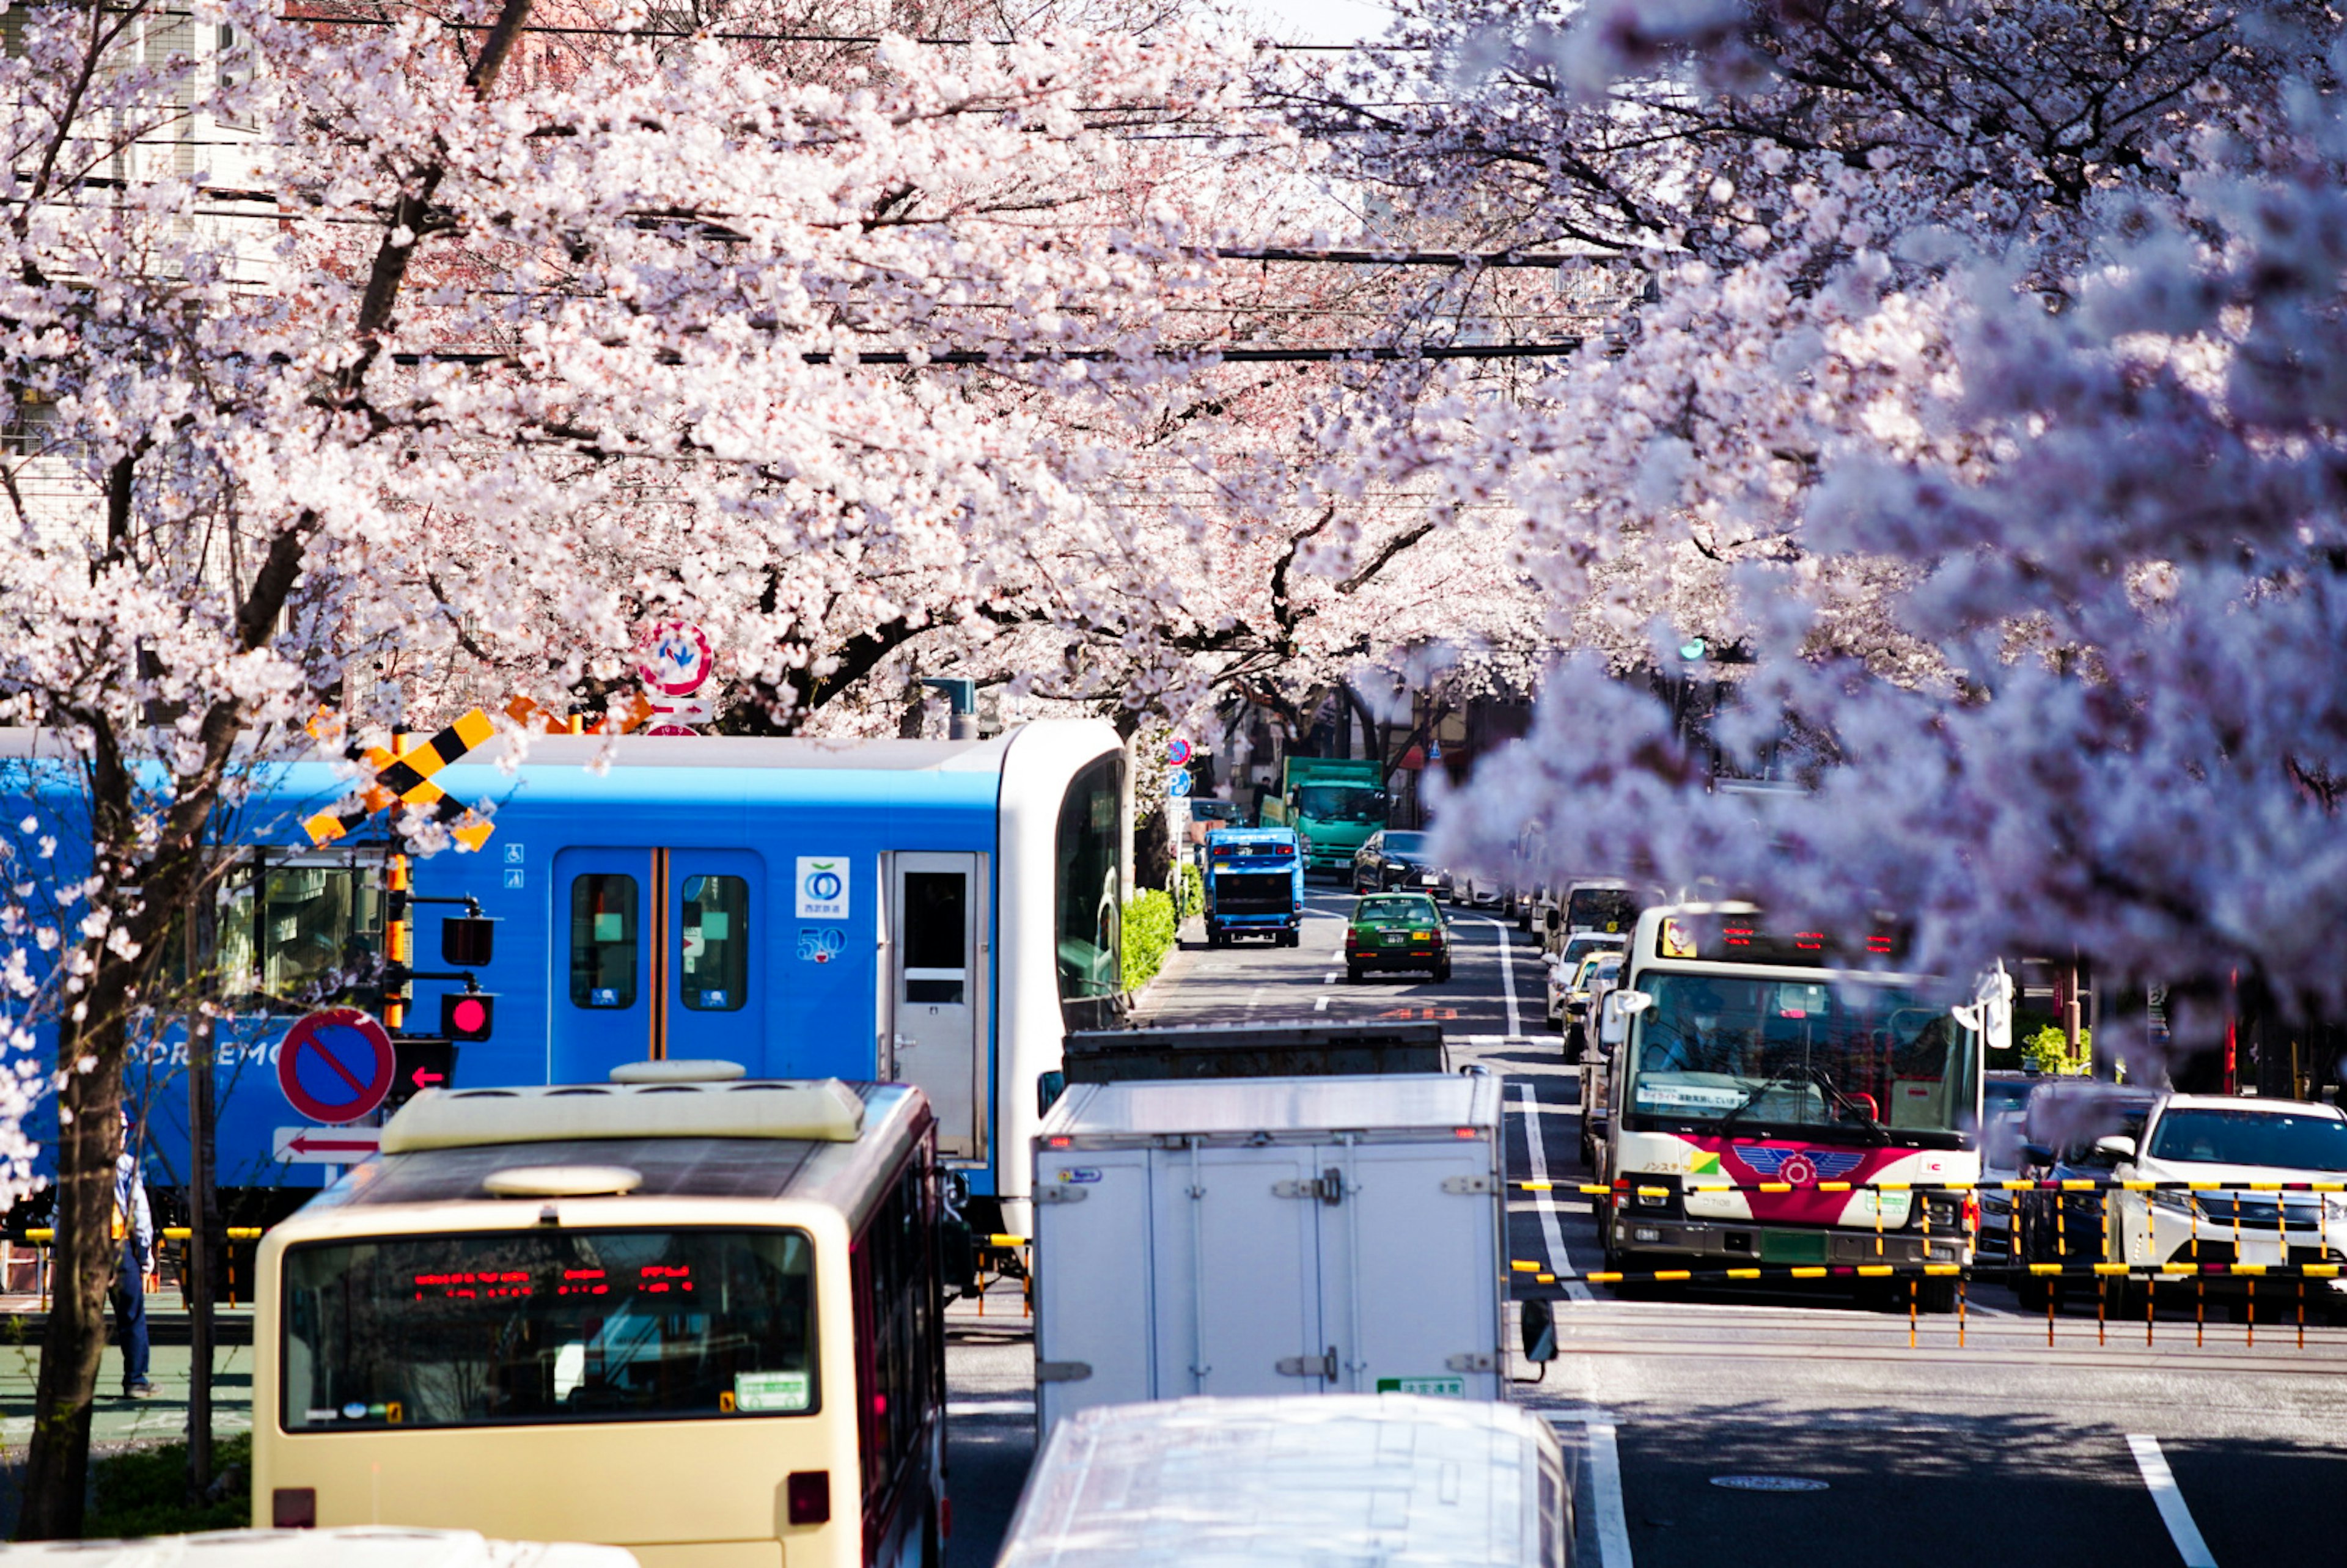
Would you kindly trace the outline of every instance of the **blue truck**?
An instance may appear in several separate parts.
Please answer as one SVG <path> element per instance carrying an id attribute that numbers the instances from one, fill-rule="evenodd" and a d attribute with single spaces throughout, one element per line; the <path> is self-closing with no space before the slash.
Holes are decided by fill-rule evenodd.
<path id="1" fill-rule="evenodd" d="M 1204 917 L 1210 947 L 1226 947 L 1236 936 L 1268 935 L 1277 947 L 1297 946 L 1304 903 L 1304 859 L 1298 835 L 1291 827 L 1219 828 L 1207 834 L 1204 876 L 1205 897 Z"/>

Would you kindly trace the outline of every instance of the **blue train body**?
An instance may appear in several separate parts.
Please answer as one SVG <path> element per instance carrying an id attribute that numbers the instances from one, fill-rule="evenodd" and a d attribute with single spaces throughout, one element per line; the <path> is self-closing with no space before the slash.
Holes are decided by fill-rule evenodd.
<path id="1" fill-rule="evenodd" d="M 443 997 L 466 989 L 441 959 L 440 920 L 470 898 L 496 925 L 493 959 L 472 972 L 494 1005 L 490 1036 L 457 1048 L 458 1085 L 600 1082 L 620 1063 L 662 1057 L 729 1059 L 756 1076 L 902 1080 L 921 1085 L 939 1113 L 943 1153 L 1020 1224 L 1040 1076 L 1057 1069 L 1066 1030 L 1101 1024 L 1119 1006 L 1122 887 L 1130 843 L 1122 747 L 1106 724 L 1026 724 L 986 742 L 819 742 L 714 738 L 539 739 L 514 768 L 495 766 L 498 741 L 434 776 L 455 799 L 493 803 L 495 832 L 482 849 L 413 857 L 411 1035 L 437 1033 Z M 272 770 L 239 815 L 240 860 L 222 894 L 221 989 L 232 1013 L 219 1037 L 219 1169 L 222 1185 L 314 1185 L 321 1167 L 278 1163 L 276 1132 L 304 1122 L 280 1091 L 275 1065 L 287 1027 L 311 1007 L 344 999 L 350 975 L 380 968 L 389 845 L 381 820 L 328 849 L 310 849 L 299 823 L 343 795 L 349 781 L 323 760 Z M 171 1186 L 186 1168 L 184 1043 L 166 1030 L 132 1069 L 132 1094 L 146 1107 L 151 1177 Z M 67 824 L 73 796 L 38 786 L 5 791 Z M 301 1081 L 334 1096 L 331 1064 L 297 1052 Z"/>

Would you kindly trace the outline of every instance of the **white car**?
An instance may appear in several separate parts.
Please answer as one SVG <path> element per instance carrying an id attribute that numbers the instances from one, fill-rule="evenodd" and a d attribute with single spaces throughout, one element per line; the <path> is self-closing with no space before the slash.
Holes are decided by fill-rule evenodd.
<path id="1" fill-rule="evenodd" d="M 2347 1178 L 2347 1114 L 2329 1104 L 2278 1100 L 2175 1094 L 2155 1104 L 2138 1139 L 2116 1134 L 2096 1145 L 2115 1157 L 2115 1179 L 2167 1183 L 2336 1183 Z M 2105 1207 L 2105 1257 L 2137 1268 L 2179 1264 L 2305 1265 L 2347 1262 L 2347 1193 L 2166 1190 L 2111 1193 Z"/>
<path id="2" fill-rule="evenodd" d="M 1546 1022 L 1553 1028 L 1563 1029 L 1566 1022 L 1566 1007 L 1581 961 L 1594 951 L 1624 949 L 1629 937 L 1623 933 L 1581 932 L 1565 938 L 1555 953 L 1546 956 L 1548 973 L 1546 988 Z"/>

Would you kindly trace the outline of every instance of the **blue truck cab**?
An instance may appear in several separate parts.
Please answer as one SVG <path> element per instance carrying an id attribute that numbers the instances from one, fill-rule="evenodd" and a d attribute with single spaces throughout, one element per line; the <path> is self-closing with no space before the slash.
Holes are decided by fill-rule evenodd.
<path id="1" fill-rule="evenodd" d="M 1205 837 L 1205 919 L 1210 947 L 1220 947 L 1243 935 L 1269 935 L 1276 946 L 1297 946 L 1304 903 L 1304 862 L 1301 844 L 1294 828 L 1267 827 L 1215 829 Z"/>

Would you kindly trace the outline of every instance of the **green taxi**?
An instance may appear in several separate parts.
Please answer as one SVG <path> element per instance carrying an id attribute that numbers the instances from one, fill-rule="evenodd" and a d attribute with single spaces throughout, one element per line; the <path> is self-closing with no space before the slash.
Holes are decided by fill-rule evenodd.
<path id="1" fill-rule="evenodd" d="M 1346 935 L 1345 953 L 1348 979 L 1357 982 L 1370 969 L 1428 969 L 1436 982 L 1448 981 L 1451 968 L 1447 920 L 1433 898 L 1426 895 L 1396 893 L 1363 897 L 1357 901 Z"/>

